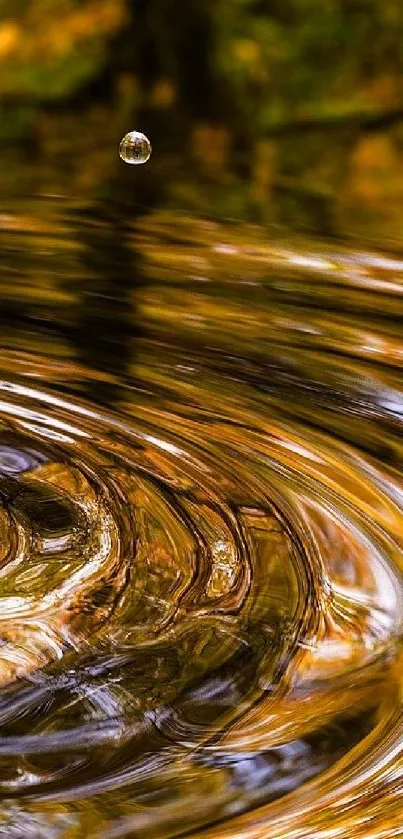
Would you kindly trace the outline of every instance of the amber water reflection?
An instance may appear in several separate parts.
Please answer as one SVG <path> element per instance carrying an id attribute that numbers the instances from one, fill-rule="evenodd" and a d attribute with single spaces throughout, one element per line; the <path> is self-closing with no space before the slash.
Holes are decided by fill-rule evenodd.
<path id="1" fill-rule="evenodd" d="M 266 228 L 153 213 L 144 218 L 50 198 L 9 206 L 1 218 L 3 322 L 0 361 L 0 683 L 0 835 L 15 837 L 173 837 L 177 836 L 252 837 L 393 837 L 401 832 L 402 756 L 401 676 L 402 574 L 403 257 L 358 245 L 311 241 Z"/>

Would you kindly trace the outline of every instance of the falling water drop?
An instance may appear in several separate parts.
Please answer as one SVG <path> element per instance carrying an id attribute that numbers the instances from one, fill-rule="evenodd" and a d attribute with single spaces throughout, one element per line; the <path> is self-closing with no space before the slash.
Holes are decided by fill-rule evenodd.
<path id="1" fill-rule="evenodd" d="M 143 133 L 136 131 L 131 131 L 124 136 L 120 144 L 119 153 L 122 160 L 127 163 L 133 165 L 146 163 L 151 155 L 152 149 L 150 141 Z"/>

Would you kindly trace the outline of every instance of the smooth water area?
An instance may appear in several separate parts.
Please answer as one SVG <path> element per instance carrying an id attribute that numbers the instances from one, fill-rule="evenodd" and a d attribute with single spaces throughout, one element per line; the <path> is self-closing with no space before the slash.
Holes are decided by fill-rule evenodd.
<path id="1" fill-rule="evenodd" d="M 55 839 L 204 837 L 208 839 L 320 839 L 399 836 L 402 832 L 403 744 L 401 662 L 403 538 L 403 254 L 360 243 L 310 239 L 278 229 L 161 212 L 142 215 L 124 208 L 41 197 L 3 202 L 0 217 L 1 276 L 0 411 L 0 836 Z"/>

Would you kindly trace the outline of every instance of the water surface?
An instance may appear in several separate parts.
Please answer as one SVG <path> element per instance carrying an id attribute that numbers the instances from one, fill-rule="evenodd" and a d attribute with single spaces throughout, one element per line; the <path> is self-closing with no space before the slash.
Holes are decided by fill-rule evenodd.
<path id="1" fill-rule="evenodd" d="M 1 214 L 0 469 L 0 836 L 72 839 L 95 837 L 249 839 L 398 836 L 401 832 L 402 754 L 401 660 L 403 537 L 403 337 L 403 255 L 361 243 L 307 239 L 277 229 L 155 212 L 143 216 L 129 209 L 43 197 L 3 202 Z"/>

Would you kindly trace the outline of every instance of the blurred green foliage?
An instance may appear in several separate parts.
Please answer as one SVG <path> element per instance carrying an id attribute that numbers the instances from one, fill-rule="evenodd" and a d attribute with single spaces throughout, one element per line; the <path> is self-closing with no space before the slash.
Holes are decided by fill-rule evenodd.
<path id="1" fill-rule="evenodd" d="M 219 62 L 231 76 L 249 105 L 250 116 L 261 129 L 275 124 L 310 118 L 344 117 L 359 112 L 372 112 L 401 102 L 403 58 L 401 47 L 403 32 L 403 6 L 400 0 L 294 0 L 275 0 L 271 3 L 254 0 L 221 0 L 217 13 L 220 36 Z"/>
<path id="2" fill-rule="evenodd" d="M 403 5 L 401 0 L 189 0 L 179 8 L 176 0 L 0 0 L 0 141 L 10 147 L 0 166 L 2 182 L 13 187 L 18 179 L 44 186 L 107 194 L 111 179 L 133 184 L 133 174 L 123 170 L 115 156 L 120 135 L 135 126 L 151 132 L 155 153 L 146 173 L 167 203 L 208 211 L 212 203 L 217 214 L 321 227 L 327 233 L 362 223 L 369 230 L 400 231 L 403 181 L 400 175 L 403 150 Z"/>
<path id="3" fill-rule="evenodd" d="M 71 0 L 3 0 L 0 4 L 0 93 L 7 96 L 14 95 L 23 98 L 30 96 L 40 101 L 65 97 L 86 80 L 97 73 L 105 60 L 105 41 L 125 22 L 125 0 L 94 0 L 79 2 Z"/>

